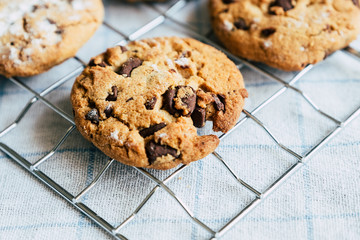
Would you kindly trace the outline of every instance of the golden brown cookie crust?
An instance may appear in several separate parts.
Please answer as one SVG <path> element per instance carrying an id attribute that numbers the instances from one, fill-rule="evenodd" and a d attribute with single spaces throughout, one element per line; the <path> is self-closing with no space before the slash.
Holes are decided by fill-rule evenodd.
<path id="1" fill-rule="evenodd" d="M 348 45 L 351 41 L 355 40 L 360 31 L 360 12 L 358 0 L 210 0 L 210 7 L 211 19 L 214 31 L 220 40 L 229 51 L 238 56 L 251 60 L 263 62 L 273 67 L 288 71 L 301 70 L 308 64 L 314 64 L 322 60 L 331 53 Z"/>
<path id="2" fill-rule="evenodd" d="M 0 1 L 0 51 L 1 55 L 0 62 L 0 74 L 7 76 L 31 76 L 41 73 L 62 62 L 68 58 L 74 56 L 79 48 L 91 37 L 102 21 L 104 12 L 103 6 L 101 0 L 60 0 L 56 1 L 52 0 L 11 0 L 11 1 Z"/>
<path id="3" fill-rule="evenodd" d="M 214 48 L 192 39 L 173 37 L 164 37 L 131 42 L 126 47 L 118 46 L 109 49 L 104 53 L 92 59 L 84 71 L 75 81 L 71 95 L 71 100 L 74 111 L 76 124 L 82 135 L 109 156 L 125 164 L 140 167 L 160 169 L 170 169 L 181 163 L 186 164 L 200 159 L 213 152 L 219 143 L 218 137 L 214 135 L 198 136 L 194 123 L 201 127 L 204 123 L 205 119 L 213 121 L 213 130 L 226 132 L 234 126 L 242 110 L 244 99 L 247 95 L 241 74 L 233 62 L 228 59 L 225 55 Z"/>

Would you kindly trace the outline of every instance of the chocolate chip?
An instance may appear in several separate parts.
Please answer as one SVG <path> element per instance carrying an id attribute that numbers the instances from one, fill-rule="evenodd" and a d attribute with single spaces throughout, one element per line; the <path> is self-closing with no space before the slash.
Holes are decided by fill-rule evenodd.
<path id="1" fill-rule="evenodd" d="M 111 115 L 113 111 L 113 109 L 111 105 L 109 105 L 105 108 L 104 112 L 107 118 L 109 118 Z"/>
<path id="2" fill-rule="evenodd" d="M 50 24 L 55 24 L 57 23 L 53 20 L 48 18 L 47 19 Z"/>
<path id="3" fill-rule="evenodd" d="M 236 1 L 234 0 L 222 0 L 223 3 L 226 4 L 234 3 Z"/>
<path id="4" fill-rule="evenodd" d="M 122 65 L 117 73 L 121 75 L 131 76 L 131 74 L 132 70 L 138 67 L 142 64 L 142 60 L 139 60 L 141 59 L 134 57 L 136 58 L 131 57 L 123 64 Z"/>
<path id="5" fill-rule="evenodd" d="M 358 7 L 360 7 L 359 2 L 359 0 L 352 0 L 353 4 Z"/>
<path id="6" fill-rule="evenodd" d="M 95 59 L 91 59 L 89 63 L 88 62 L 88 66 L 93 67 L 91 66 L 96 66 L 105 67 L 109 65 L 107 63 L 103 61 L 99 63 L 95 63 Z"/>
<path id="7" fill-rule="evenodd" d="M 133 98 L 133 97 L 130 98 L 125 101 L 128 102 L 134 99 Z"/>
<path id="8" fill-rule="evenodd" d="M 152 135 L 156 132 L 160 130 L 166 126 L 166 123 L 160 123 L 155 125 L 154 125 L 148 128 L 143 129 L 139 131 L 139 134 L 144 138 L 145 138 Z"/>
<path id="9" fill-rule="evenodd" d="M 271 9 L 271 7 L 276 6 L 283 8 L 283 9 L 285 12 L 295 7 L 291 4 L 291 0 L 276 0 L 276 1 L 271 4 L 270 4 L 269 8 Z M 275 14 L 275 12 L 270 10 L 269 11 L 270 14 Z"/>
<path id="10" fill-rule="evenodd" d="M 85 120 L 90 120 L 92 123 L 97 124 L 99 123 L 99 117 L 98 110 L 95 108 L 92 109 L 87 113 L 85 117 L 87 119 Z"/>
<path id="11" fill-rule="evenodd" d="M 54 32 L 57 34 L 61 34 L 65 31 L 62 29 L 58 29 Z"/>
<path id="12" fill-rule="evenodd" d="M 245 20 L 243 18 L 239 18 L 238 20 L 234 22 L 234 26 L 238 29 L 247 30 L 249 30 L 249 26 L 247 26 Z"/>
<path id="13" fill-rule="evenodd" d="M 201 128 L 205 126 L 206 116 L 206 111 L 205 109 L 198 106 L 196 106 L 191 116 L 191 117 L 193 121 L 193 125 L 198 128 Z"/>
<path id="14" fill-rule="evenodd" d="M 40 7 L 39 5 L 34 5 L 32 9 L 32 13 L 33 12 L 37 11 Z"/>
<path id="15" fill-rule="evenodd" d="M 195 92 L 192 87 L 188 86 L 176 86 L 178 87 L 168 89 L 163 96 L 164 102 L 164 109 L 168 111 L 171 114 L 176 116 L 179 115 L 185 116 L 187 117 L 191 115 L 195 108 L 196 102 L 196 96 Z"/>
<path id="16" fill-rule="evenodd" d="M 157 100 L 157 99 L 158 98 L 154 97 L 152 98 L 145 103 L 145 106 L 147 110 L 153 110 L 156 104 Z"/>
<path id="17" fill-rule="evenodd" d="M 226 13 L 230 10 L 227 8 L 224 9 L 219 12 L 219 14 L 224 13 Z"/>
<path id="18" fill-rule="evenodd" d="M 96 66 L 94 58 L 93 60 L 92 58 L 88 64 L 88 66 L 93 67 L 91 66 Z"/>
<path id="19" fill-rule="evenodd" d="M 157 143 L 154 142 L 156 141 L 150 141 L 146 144 L 145 148 L 147 156 L 149 160 L 149 163 L 150 165 L 155 162 L 157 157 L 160 157 L 168 155 L 168 154 L 176 158 L 177 158 L 181 155 L 177 153 L 177 150 L 171 147 L 165 145 L 161 145 Z"/>
<path id="20" fill-rule="evenodd" d="M 213 96 L 215 104 L 215 109 L 218 111 L 223 111 L 225 110 L 225 106 L 223 102 L 222 100 L 221 102 L 221 99 L 225 99 L 224 95 L 218 94 L 220 95 L 216 95 L 214 94 L 211 96 Z"/>
<path id="21" fill-rule="evenodd" d="M 121 46 L 120 44 L 120 48 L 122 52 L 123 53 L 128 51 L 128 50 L 125 46 Z"/>
<path id="22" fill-rule="evenodd" d="M 177 112 L 176 111 L 173 107 L 174 103 L 174 100 L 173 102 L 176 93 L 176 89 L 174 88 L 170 88 L 164 93 L 163 98 L 164 103 L 163 104 L 163 108 L 171 114 L 173 115 Z"/>
<path id="23" fill-rule="evenodd" d="M 115 101 L 117 100 L 118 90 L 116 86 L 112 86 L 112 94 L 109 94 L 107 98 L 106 97 L 106 101 Z"/>
<path id="24" fill-rule="evenodd" d="M 262 30 L 261 33 L 261 37 L 267 38 L 268 37 L 276 32 L 276 29 L 271 27 L 272 28 L 267 28 Z"/>

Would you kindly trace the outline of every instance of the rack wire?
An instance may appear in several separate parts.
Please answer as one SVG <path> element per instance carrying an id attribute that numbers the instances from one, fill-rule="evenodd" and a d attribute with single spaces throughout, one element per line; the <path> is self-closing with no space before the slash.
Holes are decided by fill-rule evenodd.
<path id="1" fill-rule="evenodd" d="M 76 128 L 72 116 L 68 115 L 65 111 L 48 101 L 45 96 L 64 84 L 82 71 L 86 64 L 78 57 L 73 58 L 82 65 L 61 78 L 39 93 L 15 77 L 7 79 L 33 95 L 14 121 L 0 132 L 0 138 L 8 134 L 17 127 L 34 103 L 40 101 L 57 114 L 71 124 L 57 144 L 44 156 L 32 163 L 23 157 L 17 152 L 4 143 L 0 141 L 0 150 L 7 154 L 10 158 L 46 185 L 73 206 L 101 227 L 116 239 L 128 239 L 120 231 L 133 220 L 154 194 L 160 188 L 164 189 L 182 208 L 191 220 L 210 233 L 213 239 L 221 238 L 235 225 L 255 208 L 276 189 L 296 172 L 318 151 L 353 120 L 360 115 L 360 106 L 343 120 L 339 120 L 320 109 L 305 92 L 294 86 L 306 73 L 315 66 L 309 65 L 294 75 L 289 82 L 249 62 L 239 58 L 228 52 L 209 38 L 209 34 L 203 35 L 193 30 L 191 26 L 172 17 L 176 13 L 185 7 L 187 3 L 185 0 L 177 0 L 166 11 L 162 11 L 150 4 L 146 6 L 156 11 L 159 15 L 129 35 L 125 34 L 107 22 L 103 22 L 104 26 L 125 38 L 117 44 L 125 44 L 129 41 L 136 40 L 168 20 L 191 33 L 192 36 L 223 51 L 228 57 L 236 62 L 239 69 L 245 66 L 269 79 L 279 82 L 283 86 L 251 111 L 243 110 L 245 117 L 239 121 L 233 129 L 219 137 L 222 142 L 229 135 L 241 127 L 246 121 L 251 120 L 259 127 L 263 129 L 277 145 L 281 149 L 297 159 L 297 161 L 263 191 L 260 191 L 242 179 L 229 165 L 226 160 L 216 150 L 213 154 L 233 178 L 237 181 L 239 185 L 245 187 L 255 198 L 223 226 L 219 229 L 212 229 L 194 215 L 187 205 L 181 200 L 167 184 L 186 168 L 192 167 L 183 165 L 177 169 L 162 181 L 145 169 L 134 167 L 137 171 L 155 183 L 156 185 L 146 196 L 134 211 L 120 225 L 114 226 L 100 216 L 82 201 L 82 197 L 88 193 L 99 181 L 108 170 L 111 165 L 115 164 L 114 159 L 109 159 L 94 179 L 83 189 L 77 195 L 73 195 L 57 182 L 53 180 L 44 172 L 39 169 L 40 165 L 51 158 L 58 149 Z M 278 139 L 262 121 L 254 115 L 287 91 L 292 91 L 299 95 L 319 114 L 333 122 L 336 126 L 329 133 L 304 154 L 299 154 L 282 143 Z M 359 61 L 360 53 L 353 48 L 348 47 L 342 50 Z"/>

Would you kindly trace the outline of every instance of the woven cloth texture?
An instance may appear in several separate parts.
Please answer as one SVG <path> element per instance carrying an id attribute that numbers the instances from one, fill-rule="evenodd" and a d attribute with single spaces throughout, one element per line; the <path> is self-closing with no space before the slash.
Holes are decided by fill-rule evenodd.
<path id="1" fill-rule="evenodd" d="M 357 117 L 329 142 L 307 160 L 306 164 L 257 207 L 224 235 L 222 239 L 360 239 L 360 118 Z M 21 239 L 112 239 L 112 237 L 0 151 L 0 240 Z M 166 184 L 199 219 L 215 231 L 219 230 L 241 211 L 245 206 L 255 199 L 255 195 L 238 183 L 220 161 L 212 155 L 190 165 Z M 280 148 L 261 127 L 249 118 L 233 132 L 223 139 L 217 151 L 240 178 L 262 192 L 298 160 Z M 360 61 L 339 50 L 307 73 L 294 85 L 306 93 L 321 110 L 342 121 L 360 107 Z M 255 114 L 281 142 L 299 155 L 304 155 L 337 127 L 335 123 L 315 111 L 301 95 L 289 89 Z M 88 206 L 110 223 L 117 226 L 131 214 L 156 184 L 131 167 L 115 162 L 95 187 L 81 199 Z M 209 239 L 212 235 L 195 223 L 167 192 L 159 188 L 139 213 L 120 233 L 130 239 Z M 90 183 L 108 160 L 106 156 L 84 140 L 75 129 L 52 157 L 38 167 L 75 196 Z M 48 153 L 62 137 L 71 124 L 38 100 L 31 108 L 16 128 L 1 138 L 0 142 L 6 144 L 32 163 Z M 128 4 L 115 1 L 103 1 L 106 6 L 106 21 L 128 35 L 158 16 L 157 12 L 142 3 Z M 33 95 L 0 76 L 0 131 L 13 122 Z M 245 66 L 241 69 L 250 96 L 245 107 L 250 112 L 270 96 L 283 87 L 281 83 L 264 77 Z M 206 1 L 192 1 L 172 17 L 189 24 L 199 33 L 206 34 L 210 29 Z M 103 25 L 95 35 L 79 52 L 77 56 L 84 61 L 112 46 L 124 38 Z M 46 73 L 21 80 L 35 91 L 39 92 L 81 65 L 76 60 L 70 59 Z M 74 77 L 46 96 L 47 100 L 71 115 L 72 113 L 69 96 Z M 166 20 L 163 24 L 141 37 L 170 35 L 193 36 L 190 31 Z M 162 181 L 175 170 L 162 171 L 148 171 Z M 294 74 L 267 69 L 288 82 Z M 172 4 L 166 3 L 154 6 L 164 10 Z M 200 133 L 210 132 L 210 122 Z M 359 46 L 359 40 L 354 46 Z"/>

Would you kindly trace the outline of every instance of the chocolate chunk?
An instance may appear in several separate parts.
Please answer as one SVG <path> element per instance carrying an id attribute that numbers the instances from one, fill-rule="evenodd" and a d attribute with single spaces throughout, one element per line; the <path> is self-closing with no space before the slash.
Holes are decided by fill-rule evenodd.
<path id="1" fill-rule="evenodd" d="M 186 106 L 188 113 L 186 114 L 181 114 L 184 116 L 190 116 L 194 110 L 196 105 L 196 95 L 194 90 L 190 87 L 182 86 L 178 86 L 177 89 L 178 89 L 177 93 L 177 97 L 180 97 L 181 101 L 184 106 Z M 185 96 L 179 96 L 179 89 L 181 88 L 187 88 L 187 90 Z"/>
<path id="2" fill-rule="evenodd" d="M 145 106 L 147 110 L 153 110 L 156 104 L 157 100 L 157 99 L 158 98 L 154 97 L 152 98 L 145 103 Z"/>
<path id="3" fill-rule="evenodd" d="M 275 12 L 270 10 L 272 8 L 270 7 L 277 6 L 283 8 L 283 9 L 285 12 L 295 7 L 291 4 L 291 0 L 276 0 L 276 1 L 271 4 L 270 3 L 269 9 L 269 13 L 271 14 L 275 14 Z"/>
<path id="4" fill-rule="evenodd" d="M 165 145 L 161 145 L 157 143 L 154 142 L 156 141 L 149 141 L 146 145 L 145 147 L 147 156 L 149 160 L 149 163 L 150 165 L 155 162 L 157 157 L 160 157 L 168 155 L 168 154 L 176 158 L 177 158 L 181 155 L 177 153 L 177 150 L 171 147 Z"/>
<path id="5" fill-rule="evenodd" d="M 105 108 L 104 112 L 107 118 L 109 118 L 111 115 L 113 111 L 113 109 L 111 105 L 109 105 Z"/>
<path id="6" fill-rule="evenodd" d="M 195 92 L 192 87 L 188 86 L 176 86 L 178 87 L 168 89 L 163 96 L 164 101 L 163 105 L 164 109 L 168 111 L 171 114 L 176 116 L 180 115 L 185 116 L 187 117 L 191 115 L 195 108 L 196 102 L 196 96 Z"/>
<path id="7" fill-rule="evenodd" d="M 125 46 L 121 46 L 120 44 L 120 48 L 122 52 L 123 53 L 128 51 L 128 50 Z"/>
<path id="8" fill-rule="evenodd" d="M 213 96 L 215 103 L 215 109 L 218 111 L 223 111 L 225 110 L 225 106 L 223 102 L 220 99 L 220 98 L 225 99 L 225 97 L 224 96 L 219 94 L 220 95 L 216 95 L 214 94 L 211 96 Z"/>
<path id="9" fill-rule="evenodd" d="M 100 63 L 95 63 L 95 59 L 91 59 L 89 63 L 88 62 L 88 66 L 93 67 L 91 66 L 96 66 L 105 67 L 109 65 L 107 63 L 103 61 Z"/>
<path id="10" fill-rule="evenodd" d="M 126 75 L 127 77 L 131 76 L 131 74 L 132 70 L 138 67 L 142 64 L 142 60 L 139 60 L 141 59 L 134 57 L 136 58 L 131 57 L 123 64 L 122 65 L 117 73 L 121 75 Z"/>
<path id="11" fill-rule="evenodd" d="M 205 109 L 198 106 L 196 106 L 191 116 L 191 117 L 193 121 L 193 125 L 198 128 L 201 128 L 205 126 L 206 116 L 206 111 Z"/>
<path id="12" fill-rule="evenodd" d="M 117 100 L 118 90 L 116 86 L 112 86 L 112 94 L 109 94 L 107 98 L 106 97 L 106 101 L 115 101 Z"/>
<path id="13" fill-rule="evenodd" d="M 169 88 L 163 95 L 163 108 L 171 114 L 173 115 L 177 112 L 176 111 L 173 107 L 174 103 L 174 98 L 176 93 L 176 89 L 174 88 Z"/>
<path id="14" fill-rule="evenodd" d="M 130 98 L 125 101 L 128 102 L 134 99 L 133 98 L 133 97 Z"/>
<path id="15" fill-rule="evenodd" d="M 234 22 L 234 26 L 238 29 L 247 30 L 249 30 L 249 26 L 247 26 L 245 20 L 243 18 L 239 18 L 238 20 Z"/>
<path id="16" fill-rule="evenodd" d="M 352 0 L 352 2 L 353 2 L 355 6 L 360 7 L 359 2 L 359 0 Z"/>
<path id="17" fill-rule="evenodd" d="M 85 117 L 87 119 L 85 120 L 90 120 L 92 123 L 97 124 L 99 123 L 99 117 L 98 110 L 95 108 L 92 109 L 87 113 Z"/>
<path id="18" fill-rule="evenodd" d="M 155 125 L 154 125 L 148 128 L 143 129 L 139 131 L 139 134 L 144 138 L 145 138 L 152 135 L 156 132 L 160 130 L 166 126 L 166 123 L 160 123 Z"/>
<path id="19" fill-rule="evenodd" d="M 262 30 L 261 33 L 261 37 L 267 38 L 268 37 L 276 32 L 276 29 L 271 27 L 272 28 L 267 28 Z"/>
<path id="20" fill-rule="evenodd" d="M 234 0 L 222 0 L 223 3 L 226 4 L 234 3 L 236 1 Z"/>
<path id="21" fill-rule="evenodd" d="M 279 6 L 282 7 L 285 12 L 295 7 L 291 4 L 291 0 L 276 0 L 275 2 L 275 6 Z"/>

